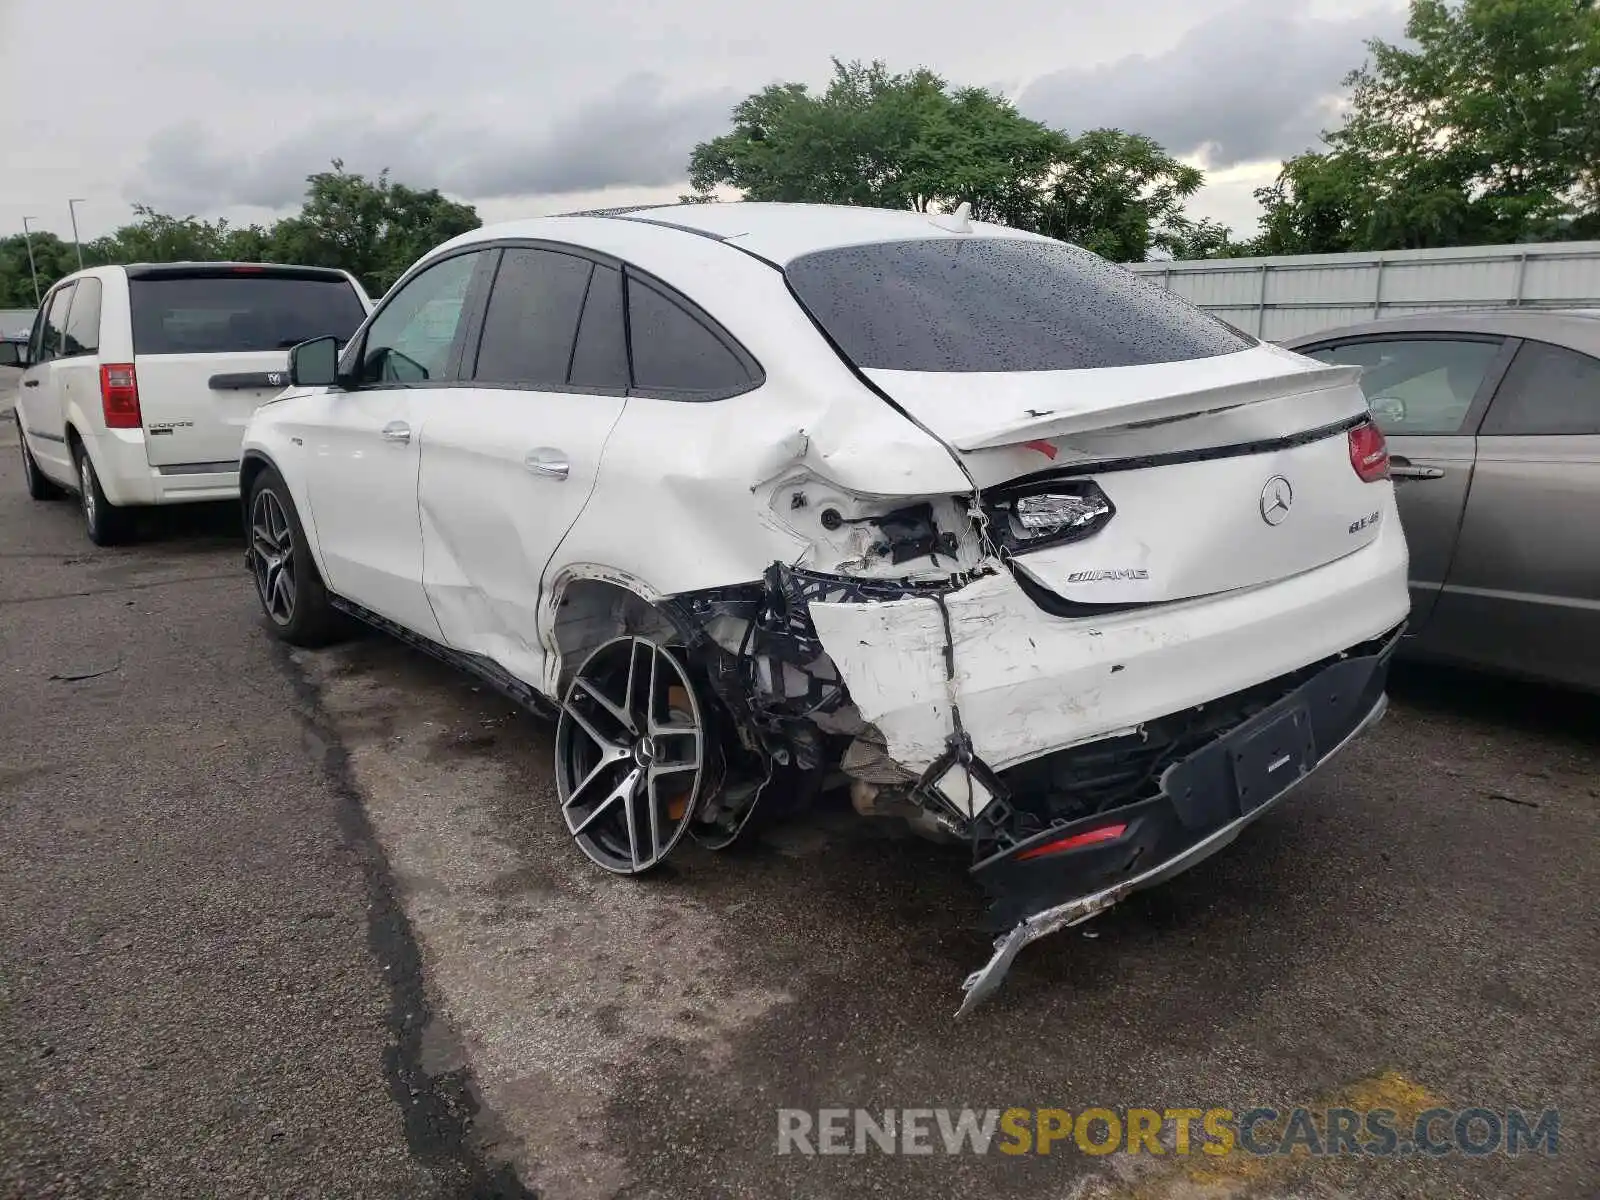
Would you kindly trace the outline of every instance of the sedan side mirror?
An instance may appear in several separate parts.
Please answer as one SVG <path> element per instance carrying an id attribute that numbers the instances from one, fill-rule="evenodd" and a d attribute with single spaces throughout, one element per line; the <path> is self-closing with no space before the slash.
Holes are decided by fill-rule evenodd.
<path id="1" fill-rule="evenodd" d="M 0 366 L 19 367 L 27 367 L 27 348 L 26 344 L 9 340 L 0 342 Z"/>
<path id="2" fill-rule="evenodd" d="M 296 344 L 290 351 L 289 358 L 290 379 L 292 386 L 317 387 L 330 387 L 338 383 L 338 365 L 339 345 L 336 337 L 326 336 Z"/>

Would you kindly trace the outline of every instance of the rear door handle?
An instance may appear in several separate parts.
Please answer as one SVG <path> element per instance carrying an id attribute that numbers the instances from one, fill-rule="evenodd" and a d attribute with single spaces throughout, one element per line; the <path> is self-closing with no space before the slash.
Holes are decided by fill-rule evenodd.
<path id="1" fill-rule="evenodd" d="M 528 470 L 537 475 L 558 480 L 566 480 L 570 473 L 570 463 L 564 451 L 549 447 L 540 447 L 529 451 L 526 455 L 524 461 Z"/>
<path id="2" fill-rule="evenodd" d="M 390 442 L 404 444 L 409 442 L 411 435 L 411 429 L 407 423 L 400 421 L 393 421 L 384 426 L 380 432 L 383 439 Z"/>
<path id="3" fill-rule="evenodd" d="M 1414 465 L 1404 458 L 1391 456 L 1390 467 L 1391 477 L 1396 479 L 1425 480 L 1439 479 L 1445 476 L 1444 468 Z"/>
<path id="4" fill-rule="evenodd" d="M 28 379 L 23 381 L 23 386 L 30 388 L 38 387 L 41 382 L 37 379 Z"/>

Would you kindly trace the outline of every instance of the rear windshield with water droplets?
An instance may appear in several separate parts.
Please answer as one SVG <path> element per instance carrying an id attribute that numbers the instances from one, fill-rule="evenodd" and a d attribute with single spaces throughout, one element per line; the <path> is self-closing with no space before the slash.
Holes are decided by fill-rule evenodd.
<path id="1" fill-rule="evenodd" d="M 1058 242 L 997 238 L 943 238 L 860 245 L 811 253 L 790 261 L 785 272 L 794 293 L 857 368 L 927 372 L 1014 372 L 1135 366 L 1205 358 L 1243 350 L 1256 341 L 1129 271 L 1078 248 Z"/>

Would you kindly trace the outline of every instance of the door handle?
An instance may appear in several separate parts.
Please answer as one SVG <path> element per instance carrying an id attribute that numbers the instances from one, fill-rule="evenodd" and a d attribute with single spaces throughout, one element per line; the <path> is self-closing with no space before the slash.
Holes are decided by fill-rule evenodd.
<path id="1" fill-rule="evenodd" d="M 38 387 L 40 384 L 40 380 L 36 379 L 27 379 L 23 381 L 23 386 L 30 388 Z"/>
<path id="2" fill-rule="evenodd" d="M 1445 469 L 1437 467 L 1413 465 L 1410 461 L 1402 457 L 1391 456 L 1390 465 L 1390 474 L 1393 479 L 1429 480 L 1442 478 L 1445 474 Z"/>
<path id="3" fill-rule="evenodd" d="M 540 447 L 529 451 L 524 459 L 525 465 L 532 473 L 557 480 L 566 480 L 570 473 L 570 463 L 564 451 L 548 447 Z"/>
<path id="4" fill-rule="evenodd" d="M 384 426 L 381 431 L 381 435 L 384 440 L 395 443 L 405 444 L 409 442 L 411 435 L 411 429 L 406 423 L 399 421 L 393 421 Z"/>

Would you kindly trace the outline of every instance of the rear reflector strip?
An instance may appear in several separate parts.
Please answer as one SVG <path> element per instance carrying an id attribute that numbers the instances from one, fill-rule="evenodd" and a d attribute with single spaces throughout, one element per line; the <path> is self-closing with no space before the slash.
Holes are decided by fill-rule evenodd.
<path id="1" fill-rule="evenodd" d="M 1083 847 L 1115 840 L 1125 832 L 1127 824 L 1115 824 L 1096 828 L 1029 848 L 1016 855 L 1016 861 L 1023 861 L 1064 852 Z"/>

